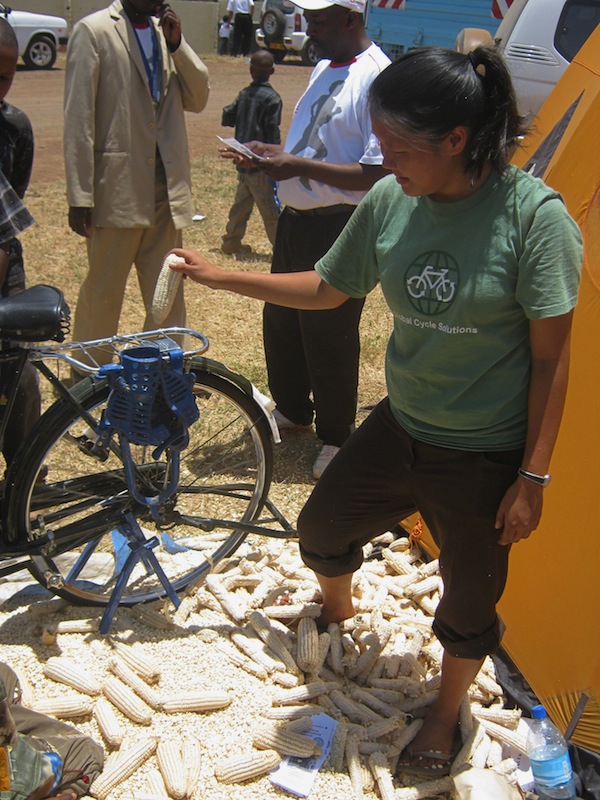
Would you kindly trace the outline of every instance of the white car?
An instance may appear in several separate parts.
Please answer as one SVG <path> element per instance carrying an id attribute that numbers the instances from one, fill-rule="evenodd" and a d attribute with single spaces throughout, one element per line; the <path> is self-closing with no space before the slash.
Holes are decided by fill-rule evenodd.
<path id="1" fill-rule="evenodd" d="M 19 48 L 19 54 L 26 66 L 31 69 L 50 69 L 55 63 L 58 45 L 66 43 L 68 35 L 68 23 L 64 18 L 50 15 L 14 10 L 0 2 L 0 16 L 5 17 L 15 31 Z"/>
<path id="2" fill-rule="evenodd" d="M 263 0 L 260 26 L 256 31 L 256 41 L 259 46 L 269 50 L 273 55 L 276 63 L 281 63 L 287 53 L 300 55 L 303 63 L 308 66 L 314 66 L 320 58 L 306 33 L 306 22 L 303 11 L 290 0 Z"/>

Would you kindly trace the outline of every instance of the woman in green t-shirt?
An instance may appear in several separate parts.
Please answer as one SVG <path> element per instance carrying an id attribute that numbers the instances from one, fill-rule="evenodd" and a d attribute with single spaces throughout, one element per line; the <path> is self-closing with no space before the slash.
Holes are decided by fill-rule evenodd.
<path id="1" fill-rule="evenodd" d="M 353 617 L 351 578 L 362 562 L 362 546 L 417 507 L 439 547 L 444 593 L 435 614 L 434 631 L 444 648 L 440 690 L 414 740 L 400 757 L 399 772 L 439 776 L 447 774 L 457 746 L 459 707 L 485 658 L 499 646 L 503 627 L 495 608 L 505 586 L 510 546 L 534 532 L 541 515 L 543 494 L 566 393 L 572 311 L 576 303 L 582 255 L 579 231 L 558 195 L 536 179 L 508 164 L 523 129 L 509 75 L 498 52 L 481 46 L 468 55 L 433 47 L 410 51 L 383 71 L 371 87 L 370 107 L 374 129 L 391 175 L 378 182 L 358 207 L 333 247 L 317 264 L 314 272 L 283 274 L 232 272 L 216 268 L 195 252 L 177 250 L 187 263 L 173 266 L 197 282 L 285 306 L 308 309 L 334 308 L 350 297 L 362 297 L 379 282 L 395 320 L 386 355 L 387 396 L 344 445 L 320 479 L 297 521 L 302 558 L 316 573 L 323 595 L 321 625 Z"/>

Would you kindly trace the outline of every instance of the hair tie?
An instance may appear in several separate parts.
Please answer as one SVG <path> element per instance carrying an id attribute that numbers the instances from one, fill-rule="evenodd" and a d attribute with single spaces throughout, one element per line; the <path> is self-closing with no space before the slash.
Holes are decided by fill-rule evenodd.
<path id="1" fill-rule="evenodd" d="M 470 51 L 467 56 L 475 72 L 481 77 L 485 77 L 486 69 L 484 64 L 478 64 L 474 55 L 473 51 Z"/>

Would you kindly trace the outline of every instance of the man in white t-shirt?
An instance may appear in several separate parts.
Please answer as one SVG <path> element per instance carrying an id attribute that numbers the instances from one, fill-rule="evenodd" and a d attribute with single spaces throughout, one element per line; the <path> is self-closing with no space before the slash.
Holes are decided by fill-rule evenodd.
<path id="1" fill-rule="evenodd" d="M 271 272 L 292 272 L 312 269 L 317 260 L 330 248 L 363 196 L 385 172 L 378 143 L 372 133 L 367 98 L 371 82 L 390 62 L 386 55 L 367 37 L 362 16 L 366 0 L 295 0 L 305 11 L 308 35 L 323 57 L 314 68 L 307 88 L 297 104 L 284 148 L 253 143 L 252 148 L 268 158 L 260 164 L 269 176 L 278 181 L 278 195 L 284 209 L 279 220 Z M 312 470 L 317 479 L 354 428 L 357 400 L 359 345 L 358 327 L 364 300 L 349 299 L 337 309 L 322 311 L 303 311 L 266 304 L 264 311 L 264 340 L 270 391 L 276 403 L 276 417 L 281 428 L 301 428 L 311 426 L 314 417 L 322 447 Z"/>

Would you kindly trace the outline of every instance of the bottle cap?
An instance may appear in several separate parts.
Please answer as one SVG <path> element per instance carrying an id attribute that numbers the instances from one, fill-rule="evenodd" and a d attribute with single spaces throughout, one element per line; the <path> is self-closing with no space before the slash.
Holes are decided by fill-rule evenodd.
<path id="1" fill-rule="evenodd" d="M 533 719 L 542 719 L 546 717 L 547 713 L 544 706 L 540 704 L 533 706 L 531 710 L 531 714 Z"/>

